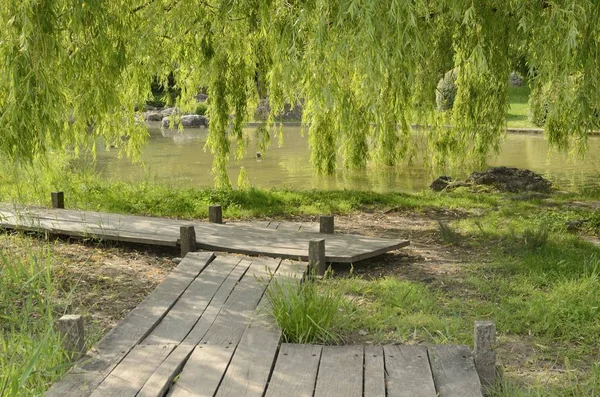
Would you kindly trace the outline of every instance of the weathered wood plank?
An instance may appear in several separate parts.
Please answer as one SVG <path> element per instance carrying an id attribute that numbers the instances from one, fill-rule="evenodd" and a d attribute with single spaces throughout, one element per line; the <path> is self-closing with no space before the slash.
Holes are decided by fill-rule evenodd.
<path id="1" fill-rule="evenodd" d="M 415 346 L 403 345 L 401 346 L 384 346 L 385 363 L 387 390 L 387 397 L 435 397 L 437 396 L 429 363 L 427 348 L 424 346 Z"/>
<path id="2" fill-rule="evenodd" d="M 172 306 L 192 282 L 215 256 L 211 253 L 194 253 L 187 256 L 151 294 L 135 308 L 114 328 L 110 331 L 81 359 L 77 362 L 72 370 L 60 381 L 53 385 L 46 395 L 51 397 L 74 396 L 89 396 L 104 379 L 132 348 L 144 338 L 161 320 Z"/>
<path id="3" fill-rule="evenodd" d="M 441 345 L 437 345 L 429 348 L 429 358 L 436 388 L 440 397 L 480 397 L 483 395 L 480 381 L 476 371 L 474 363 L 470 349 L 465 346 Z"/>
<path id="4" fill-rule="evenodd" d="M 273 373 L 266 392 L 266 397 L 312 397 L 314 391 L 322 348 L 321 346 L 313 345 L 291 344 L 282 344 L 277 358 Z"/>
<path id="5" fill-rule="evenodd" d="M 323 347 L 316 384 L 314 397 L 362 397 L 363 375 L 363 346 L 358 346 L 327 346 Z"/>
<path id="6" fill-rule="evenodd" d="M 91 395 L 93 397 L 135 397 L 138 392 L 155 369 L 173 349 L 175 345 L 138 345 L 125 357 Z"/>
<path id="7" fill-rule="evenodd" d="M 216 257 L 212 262 L 190 285 L 166 316 L 145 339 L 142 344 L 159 344 L 180 343 L 187 335 L 202 315 L 210 303 L 213 297 L 223 283 L 236 266 L 241 260 L 241 258 L 229 256 Z"/>
<path id="8" fill-rule="evenodd" d="M 250 264 L 248 260 L 242 260 L 238 264 L 228 276 L 226 280 L 222 283 L 203 314 L 181 344 L 165 359 L 148 380 L 138 395 L 138 397 L 156 397 L 163 396 L 175 377 L 181 370 L 196 346 L 202 339 L 215 320 L 222 310 L 225 303 L 230 296 L 234 288 L 246 272 Z"/>
<path id="9" fill-rule="evenodd" d="M 385 373 L 383 348 L 380 346 L 364 346 L 364 396 L 375 397 L 386 397 Z"/>
<path id="10" fill-rule="evenodd" d="M 301 223 L 299 222 L 281 222 L 278 227 L 277 230 L 282 231 L 297 232 L 299 231 L 301 227 Z"/>
<path id="11" fill-rule="evenodd" d="M 179 378 L 173 385 L 168 395 L 174 397 L 213 397 L 214 393 L 218 386 L 228 365 L 234 350 L 232 346 L 206 345 L 201 344 L 196 347 L 186 364 Z"/>
<path id="12" fill-rule="evenodd" d="M 219 388 L 216 397 L 236 397 L 240 396 L 251 397 L 262 397 L 272 368 L 281 336 L 281 332 L 273 322 L 266 310 L 268 306 L 268 299 L 264 295 L 256 310 L 251 323 L 245 331 L 240 341 Z"/>
<path id="13" fill-rule="evenodd" d="M 280 261 L 278 260 L 255 258 L 244 276 L 235 288 L 212 325 L 182 370 L 179 379 L 174 383 L 173 396 L 185 396 L 189 395 L 200 396 L 208 395 L 213 396 L 216 392 L 221 380 L 224 376 L 234 352 L 263 294 L 267 281 L 260 281 L 260 277 L 268 277 L 276 271 Z M 217 356 L 206 360 L 206 351 Z M 199 374 L 210 374 L 202 379 L 197 379 Z M 198 350 L 204 346 L 206 350 Z"/>

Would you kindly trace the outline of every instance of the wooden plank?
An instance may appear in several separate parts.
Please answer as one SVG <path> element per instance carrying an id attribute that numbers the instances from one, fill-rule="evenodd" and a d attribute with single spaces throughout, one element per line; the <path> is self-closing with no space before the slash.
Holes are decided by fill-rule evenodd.
<path id="1" fill-rule="evenodd" d="M 216 397 L 235 397 L 239 396 L 252 397 L 262 397 L 274 362 L 281 336 L 281 330 L 274 324 L 267 311 L 268 305 L 267 296 L 263 295 L 251 323 L 244 333 L 217 392 Z"/>
<path id="2" fill-rule="evenodd" d="M 91 395 L 93 397 L 134 397 L 138 392 L 155 369 L 173 349 L 175 345 L 138 345 L 129 353 Z"/>
<path id="3" fill-rule="evenodd" d="M 94 390 L 133 347 L 143 339 L 159 322 L 197 276 L 215 256 L 211 253 L 194 253 L 187 256 L 152 293 L 148 296 L 135 308 L 114 328 L 105 335 L 74 367 L 62 380 L 54 384 L 45 396 L 87 396 Z"/>
<path id="4" fill-rule="evenodd" d="M 249 267 L 248 271 L 234 290 L 210 328 L 182 370 L 179 379 L 174 383 L 172 396 L 213 396 L 216 392 L 227 369 L 234 352 L 263 294 L 266 285 L 257 278 L 262 276 L 267 277 L 276 271 L 280 261 L 276 260 L 256 258 Z M 207 354 L 212 354 L 212 358 L 207 358 Z M 202 378 L 197 376 L 203 374 Z"/>
<path id="5" fill-rule="evenodd" d="M 281 222 L 278 227 L 277 230 L 281 231 L 294 232 L 298 232 L 301 227 L 301 223 L 299 222 Z"/>
<path id="6" fill-rule="evenodd" d="M 480 397 L 483 395 L 481 385 L 476 370 L 470 349 L 466 346 L 440 345 L 436 345 L 429 348 L 429 358 L 436 388 L 440 397 Z"/>
<path id="7" fill-rule="evenodd" d="M 363 377 L 363 346 L 327 346 L 323 347 L 316 384 L 314 397 L 362 397 Z"/>
<path id="8" fill-rule="evenodd" d="M 234 288 L 246 272 L 250 264 L 248 260 L 242 260 L 238 264 L 222 284 L 201 317 L 184 340 L 167 358 L 155 371 L 146 383 L 138 395 L 140 397 L 154 397 L 163 396 L 166 391 L 175 377 L 181 370 L 195 347 L 201 340 L 204 336 L 222 310 L 225 303 L 229 298 Z"/>
<path id="9" fill-rule="evenodd" d="M 309 232 L 318 233 L 320 227 L 318 222 L 302 222 L 299 231 L 305 232 Z"/>
<path id="10" fill-rule="evenodd" d="M 380 346 L 364 346 L 364 396 L 375 397 L 386 397 L 385 373 L 383 348 Z"/>
<path id="11" fill-rule="evenodd" d="M 238 343 L 262 296 L 269 276 L 277 271 L 280 261 L 266 258 L 255 258 L 252 263 L 247 272 L 234 290 L 213 324 L 203 338 L 201 343 L 226 346 Z M 260 277 L 268 278 L 264 281 L 260 281 Z"/>
<path id="12" fill-rule="evenodd" d="M 142 344 L 159 344 L 180 343 L 187 335 L 202 315 L 210 303 L 213 297 L 220 287 L 242 258 L 228 256 L 216 257 L 212 262 L 192 283 L 178 300 L 165 317 L 145 339 Z"/>
<path id="13" fill-rule="evenodd" d="M 314 345 L 292 344 L 282 344 L 278 355 L 271 379 L 266 392 L 266 397 L 312 397 L 314 391 L 322 348 L 321 346 Z"/>
<path id="14" fill-rule="evenodd" d="M 179 226 L 189 222 L 180 220 L 78 211 L 26 208 L 22 210 L 8 209 L 3 210 L 3 214 L 8 215 L 9 222 L 3 222 L 4 227 L 10 227 L 10 222 L 15 223 L 14 227 L 36 230 L 44 229 L 54 233 L 149 244 L 175 246 L 179 237 Z M 198 246 L 203 249 L 255 255 L 266 255 L 283 258 L 307 260 L 307 252 L 308 241 L 319 236 L 319 233 L 302 231 L 286 231 L 287 226 L 279 226 L 279 222 L 270 222 L 267 228 L 262 228 L 194 222 Z M 354 262 L 409 245 L 407 240 L 392 240 L 352 235 L 327 235 L 327 262 Z M 20 215 L 11 218 L 16 212 Z M 298 230 L 293 225 L 292 230 Z"/>
<path id="15" fill-rule="evenodd" d="M 385 364 L 385 369 L 387 384 L 387 397 L 437 397 L 429 362 L 426 346 L 415 346 L 403 345 L 401 346 L 384 346 Z"/>
<path id="16" fill-rule="evenodd" d="M 275 230 L 279 227 L 280 223 L 281 222 L 275 221 L 270 221 L 266 228 L 269 229 Z"/>
<path id="17" fill-rule="evenodd" d="M 177 381 L 174 383 L 168 396 L 179 397 L 212 397 L 220 382 L 231 358 L 234 348 L 230 346 L 206 345 L 198 345 L 190 357 Z"/>

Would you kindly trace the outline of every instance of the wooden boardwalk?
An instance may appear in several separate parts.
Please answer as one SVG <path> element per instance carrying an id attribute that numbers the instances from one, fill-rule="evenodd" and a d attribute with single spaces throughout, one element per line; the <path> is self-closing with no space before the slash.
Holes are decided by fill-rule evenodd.
<path id="1" fill-rule="evenodd" d="M 312 225 L 292 224 L 282 224 L 271 222 L 252 224 L 222 224 L 162 218 L 137 216 L 74 210 L 27 207 L 17 207 L 5 204 L 0 206 L 0 227 L 26 230 L 47 231 L 51 233 L 82 237 L 176 247 L 179 243 L 181 226 L 194 225 L 198 248 L 213 251 L 220 251 L 252 255 L 261 255 L 298 260 L 308 260 L 308 248 L 310 240 L 325 239 L 327 262 L 352 263 L 409 245 L 407 240 L 393 240 L 353 235 L 318 233 Z"/>
<path id="2" fill-rule="evenodd" d="M 463 346 L 331 346 L 282 344 L 282 333 L 274 324 L 264 308 L 268 305 L 265 293 L 271 279 L 302 278 L 307 266 L 284 259 L 259 258 L 195 252 L 189 253 L 172 273 L 136 308 L 98 343 L 59 381 L 46 393 L 48 397 L 77 396 L 169 396 L 326 397 L 436 397 L 459 397 L 482 396 L 480 383 L 469 348 Z"/>

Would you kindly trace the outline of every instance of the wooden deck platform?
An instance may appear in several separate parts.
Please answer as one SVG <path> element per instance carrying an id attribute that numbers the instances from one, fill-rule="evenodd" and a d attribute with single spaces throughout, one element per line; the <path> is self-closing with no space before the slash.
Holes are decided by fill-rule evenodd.
<path id="1" fill-rule="evenodd" d="M 247 224 L 221 224 L 161 218 L 126 215 L 74 210 L 27 207 L 19 207 L 3 204 L 0 208 L 0 227 L 29 230 L 46 231 L 51 233 L 118 241 L 168 246 L 179 246 L 180 226 L 193 225 L 196 233 L 198 249 L 253 255 L 259 255 L 307 261 L 309 241 L 315 239 L 325 239 L 327 262 L 352 263 L 409 245 L 409 240 L 393 240 L 353 235 L 319 233 L 311 225 L 292 224 L 267 223 Z"/>
<path id="2" fill-rule="evenodd" d="M 267 301 L 265 291 L 269 287 L 270 277 L 284 279 L 303 276 L 307 265 L 281 259 L 257 258 L 196 252 L 188 254 L 173 272 L 136 308 L 98 343 L 59 381 L 46 393 L 48 397 L 78 396 L 173 396 L 320 397 L 420 397 L 461 397 L 482 396 L 481 386 L 469 349 L 464 346 L 330 346 L 282 344 L 282 335 L 266 312 Z"/>

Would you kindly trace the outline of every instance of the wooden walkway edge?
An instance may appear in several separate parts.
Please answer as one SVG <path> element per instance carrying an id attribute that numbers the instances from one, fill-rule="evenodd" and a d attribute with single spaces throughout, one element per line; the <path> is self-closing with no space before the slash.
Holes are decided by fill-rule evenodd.
<path id="1" fill-rule="evenodd" d="M 257 225 L 239 224 L 222 224 L 162 218 L 137 216 L 86 211 L 13 206 L 6 204 L 0 204 L 0 228 L 40 231 L 71 236 L 176 247 L 180 244 L 180 226 L 193 226 L 196 237 L 196 246 L 201 249 L 249 255 L 260 255 L 287 259 L 307 261 L 309 241 L 316 239 L 325 239 L 326 262 L 351 263 L 376 256 L 410 245 L 408 240 L 394 240 L 356 235 L 330 234 L 316 232 L 313 227 L 277 224 L 277 228 L 271 228 L 269 223 Z"/>

